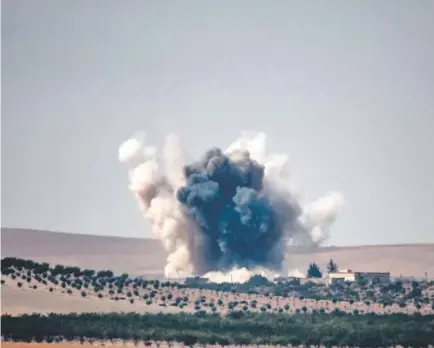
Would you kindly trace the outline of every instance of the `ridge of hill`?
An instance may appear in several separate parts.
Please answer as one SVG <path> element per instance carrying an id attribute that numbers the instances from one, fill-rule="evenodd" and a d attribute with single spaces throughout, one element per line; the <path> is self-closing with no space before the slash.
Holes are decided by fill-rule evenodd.
<path id="1" fill-rule="evenodd" d="M 12 256 L 31 259 L 41 262 L 58 263 L 94 269 L 110 269 L 118 273 L 127 272 L 134 275 L 142 275 L 148 277 L 162 277 L 167 255 L 158 239 L 109 236 L 89 235 L 16 228 L 1 228 L 1 251 L 2 257 Z M 333 259 L 342 268 L 349 268 L 362 271 L 389 271 L 394 276 L 406 276 L 423 277 L 427 274 L 429 279 L 434 277 L 434 243 L 425 244 L 370 245 L 358 246 L 338 246 L 322 247 L 313 251 L 299 248 L 292 248 L 288 262 L 289 269 L 305 270 L 312 260 L 324 268 L 329 259 Z"/>

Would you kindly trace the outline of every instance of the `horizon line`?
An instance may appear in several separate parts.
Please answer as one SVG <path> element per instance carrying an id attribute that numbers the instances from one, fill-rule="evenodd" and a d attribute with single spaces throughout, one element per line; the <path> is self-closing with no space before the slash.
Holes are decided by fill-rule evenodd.
<path id="1" fill-rule="evenodd" d="M 79 236 L 83 236 L 107 238 L 118 238 L 129 239 L 148 240 L 152 240 L 159 241 L 159 239 L 152 236 L 148 237 L 125 236 L 119 235 L 96 234 L 92 234 L 76 232 L 72 232 L 58 231 L 48 230 L 33 228 L 13 227 L 9 227 L 1 226 L 1 231 L 6 230 L 12 230 L 29 231 L 48 233 L 64 235 Z M 320 251 L 325 249 L 344 248 L 379 247 L 395 247 L 418 246 L 427 246 L 434 245 L 434 242 L 416 242 L 414 243 L 402 243 L 380 244 L 371 244 L 349 245 L 330 245 L 320 246 L 312 251 Z M 307 246 L 301 246 L 289 245 L 290 248 L 299 249 L 310 248 Z"/>

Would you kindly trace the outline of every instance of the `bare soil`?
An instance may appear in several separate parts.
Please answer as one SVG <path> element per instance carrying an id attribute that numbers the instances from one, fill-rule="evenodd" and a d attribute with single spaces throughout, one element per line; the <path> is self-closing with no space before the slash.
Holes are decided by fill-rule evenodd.
<path id="1" fill-rule="evenodd" d="M 153 278 L 162 277 L 167 255 L 159 241 L 155 239 L 111 237 L 62 233 L 24 229 L 1 228 L 1 251 L 2 257 L 11 256 L 15 257 L 28 258 L 41 262 L 58 263 L 94 269 L 110 269 L 117 273 L 127 272 L 132 275 L 139 275 Z M 310 252 L 306 250 L 294 249 L 288 261 L 289 269 L 299 269 L 304 272 L 313 260 L 323 269 L 331 258 L 342 268 L 350 268 L 354 270 L 367 271 L 390 272 L 392 276 L 406 276 L 434 278 L 434 243 L 429 244 L 381 245 L 341 247 L 325 247 Z"/>

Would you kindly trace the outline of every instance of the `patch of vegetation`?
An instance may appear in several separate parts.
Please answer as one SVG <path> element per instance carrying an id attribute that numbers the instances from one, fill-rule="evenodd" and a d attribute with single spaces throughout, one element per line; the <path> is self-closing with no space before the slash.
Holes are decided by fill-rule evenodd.
<path id="1" fill-rule="evenodd" d="M 322 277 L 322 273 L 320 270 L 319 266 L 315 263 L 311 263 L 309 266 L 307 274 L 308 278 L 320 278 Z"/>
<path id="2" fill-rule="evenodd" d="M 408 314 L 417 311 L 425 315 L 434 311 L 434 299 L 432 295 L 434 288 L 434 282 L 420 281 L 407 282 L 398 281 L 387 284 L 368 283 L 362 280 L 357 282 L 328 285 L 307 280 L 301 281 L 296 279 L 273 282 L 260 275 L 255 275 L 244 283 L 197 283 L 181 284 L 174 282 L 151 280 L 130 277 L 127 273 L 116 275 L 110 270 L 97 271 L 61 265 L 51 266 L 47 263 L 40 263 L 29 260 L 10 257 L 2 259 L 1 265 L 2 278 L 15 279 L 16 285 L 29 283 L 29 288 L 46 289 L 52 292 L 58 287 L 62 287 L 64 293 L 72 294 L 73 289 L 83 296 L 105 297 L 106 290 L 109 295 L 107 299 L 126 301 L 132 299 L 149 304 L 154 303 L 164 306 L 175 306 L 182 309 L 187 305 L 189 310 L 197 306 L 201 307 L 196 311 L 217 312 L 244 310 L 245 305 L 253 312 L 260 312 L 262 305 L 268 311 L 303 312 L 303 307 L 307 308 L 306 313 L 317 311 L 331 312 L 336 308 L 344 309 L 348 313 L 353 313 L 357 309 L 359 315 L 374 311 L 386 313 L 399 311 Z M 312 276 L 322 273 L 317 264 L 313 263 L 309 267 L 308 273 Z M 330 259 L 327 269 L 331 271 L 339 267 Z M 197 293 L 194 299 L 187 296 L 192 290 Z M 290 306 L 286 309 L 287 302 L 295 300 Z M 47 287 L 39 287 L 38 282 Z M 217 296 L 214 303 L 212 301 L 213 296 Z M 207 290 L 216 291 L 210 294 Z M 6 280 L 2 279 L 2 285 Z"/>
<path id="3" fill-rule="evenodd" d="M 339 311 L 328 314 L 297 314 L 289 316 L 284 314 L 274 313 L 253 314 L 240 311 L 231 312 L 225 317 L 200 311 L 193 314 L 135 314 L 131 313 L 111 314 L 50 314 L 46 316 L 37 314 L 14 317 L 7 315 L 1 317 L 1 332 L 5 340 L 22 341 L 46 341 L 87 339 L 110 340 L 117 339 L 146 342 L 153 341 L 178 341 L 190 346 L 197 344 L 214 344 L 227 345 L 231 344 L 310 345 L 365 347 L 393 346 L 397 345 L 408 346 L 426 346 L 432 342 L 434 316 L 410 316 L 402 314 L 385 316 L 373 315 L 362 316 L 358 315 L 347 315 Z"/>

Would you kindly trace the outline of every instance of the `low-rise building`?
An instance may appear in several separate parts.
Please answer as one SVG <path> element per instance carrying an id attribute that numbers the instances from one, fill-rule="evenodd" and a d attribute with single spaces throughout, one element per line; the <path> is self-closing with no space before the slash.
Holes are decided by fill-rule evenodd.
<path id="1" fill-rule="evenodd" d="M 317 284 L 326 284 L 327 282 L 327 278 L 321 277 L 323 278 L 309 277 L 311 278 L 306 278 L 300 279 L 300 284 L 302 285 L 310 283 Z"/>
<path id="2" fill-rule="evenodd" d="M 327 284 L 330 285 L 334 285 L 339 284 L 344 285 L 346 281 L 345 278 L 327 278 Z"/>
<path id="3" fill-rule="evenodd" d="M 370 283 L 373 282 L 377 282 L 382 284 L 386 284 L 390 283 L 390 272 L 360 272 L 360 278 Z"/>
<path id="4" fill-rule="evenodd" d="M 354 272 L 350 269 L 344 269 L 346 270 L 341 270 L 336 272 L 332 272 L 328 273 L 327 277 L 328 277 L 330 283 L 343 282 L 353 282 L 357 280 L 360 273 L 361 272 Z"/>
<path id="5" fill-rule="evenodd" d="M 292 276 L 284 277 L 281 276 L 279 277 L 274 278 L 274 282 L 279 283 L 295 283 L 300 284 L 301 277 L 296 277 Z"/>
<path id="6" fill-rule="evenodd" d="M 352 282 L 359 281 L 363 280 L 369 282 L 376 282 L 380 283 L 385 284 L 390 282 L 390 272 L 366 272 L 354 271 L 350 269 L 346 270 L 342 270 L 337 272 L 332 272 L 328 273 L 329 284 L 334 284 L 346 282 Z"/>
<path id="7" fill-rule="evenodd" d="M 204 284 L 208 283 L 209 279 L 208 278 L 204 278 L 199 276 L 195 276 L 193 277 L 187 277 L 184 282 L 186 284 L 196 284 L 194 285 L 200 284 Z"/>

